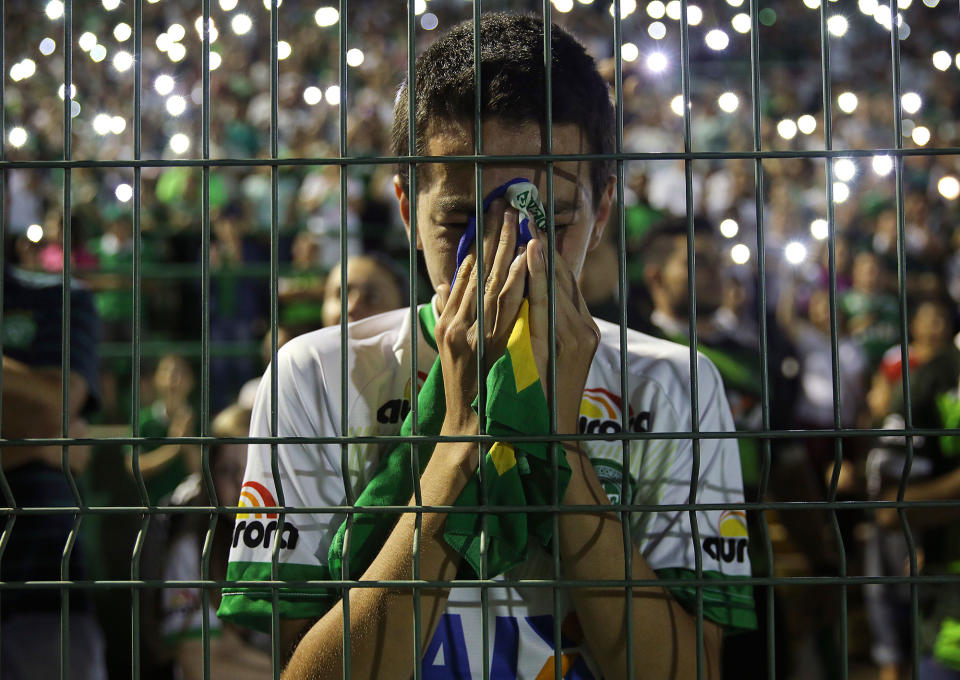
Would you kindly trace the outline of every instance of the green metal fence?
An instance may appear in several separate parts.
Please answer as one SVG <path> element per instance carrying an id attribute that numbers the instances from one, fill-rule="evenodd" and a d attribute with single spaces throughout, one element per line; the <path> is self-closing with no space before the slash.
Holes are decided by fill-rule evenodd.
<path id="1" fill-rule="evenodd" d="M 209 572 L 216 517 L 239 512 L 229 501 L 216 498 L 208 457 L 213 442 L 267 442 L 273 448 L 273 472 L 282 524 L 285 514 L 310 510 L 285 506 L 276 447 L 284 438 L 216 440 L 211 436 L 211 381 L 209 367 L 214 351 L 210 331 L 211 168 L 270 168 L 270 262 L 269 277 L 271 354 L 277 356 L 278 280 L 280 274 L 279 172 L 285 168 L 332 165 L 340 169 L 339 204 L 345 206 L 348 198 L 347 168 L 408 162 L 412 167 L 442 159 L 416 154 L 414 96 L 409 97 L 409 153 L 401 157 L 350 156 L 347 142 L 347 98 L 351 82 L 346 57 L 352 3 L 339 0 L 339 155 L 319 158 L 282 157 L 279 143 L 279 15 L 284 10 L 274 4 L 269 11 L 270 62 L 270 157 L 256 159 L 211 158 L 210 112 L 216 103 L 210 95 L 210 31 L 202 30 L 201 144 L 195 157 L 180 160 L 145 159 L 141 148 L 143 0 L 133 0 L 134 65 L 132 157 L 117 160 L 75 158 L 72 152 L 72 94 L 63 97 L 63 157 L 56 160 L 7 160 L 6 145 L 0 146 L 0 181 L 6 181 L 7 170 L 29 168 L 63 172 L 63 289 L 68 289 L 71 272 L 71 173 L 79 169 L 129 168 L 133 174 L 132 436 L 105 439 L 72 436 L 66 410 L 62 419 L 63 436 L 42 439 L 3 439 L 1 452 L 36 444 L 62 447 L 61 463 L 74 497 L 74 506 L 68 508 L 21 507 L 1 476 L 0 487 L 6 500 L 0 512 L 5 517 L 0 546 L 1 559 L 19 517 L 73 513 L 73 528 L 63 550 L 59 581 L 0 582 L 0 591 L 58 589 L 61 599 L 61 641 L 70 639 L 70 596 L 79 589 L 130 591 L 130 677 L 140 678 L 142 614 L 139 593 L 157 588 L 198 587 L 203 594 L 203 677 L 210 677 L 210 591 L 223 587 L 228 582 L 212 579 Z M 695 447 L 689 502 L 681 506 L 659 506 L 659 510 L 687 510 L 696 553 L 698 677 L 704 677 L 702 547 L 695 512 L 709 508 L 694 502 L 699 472 L 699 443 L 704 439 L 752 439 L 760 443 L 762 470 L 757 497 L 723 508 L 761 512 L 761 533 L 752 537 L 765 549 L 768 571 L 747 579 L 756 589 L 765 589 L 768 677 L 782 677 L 772 641 L 786 633 L 775 629 L 774 587 L 840 587 L 840 677 L 849 677 L 847 635 L 849 590 L 873 583 L 901 583 L 910 585 L 914 678 L 918 668 L 918 589 L 923 585 L 960 588 L 960 576 L 922 576 L 907 511 L 908 508 L 958 508 L 958 501 L 905 502 L 907 471 L 902 477 L 897 501 L 846 501 L 837 499 L 844 441 L 877 435 L 872 429 L 842 427 L 841 414 L 833 160 L 840 157 L 866 157 L 880 152 L 894 158 L 900 337 L 908 338 L 904 198 L 904 161 L 911 158 L 960 155 L 960 148 L 904 148 L 900 42 L 891 30 L 889 44 L 894 124 L 886 149 L 834 149 L 831 45 L 827 25 L 830 3 L 819 3 L 824 148 L 786 151 L 765 149 L 761 126 L 760 0 L 750 0 L 750 98 L 752 103 L 752 148 L 738 151 L 697 151 L 693 146 L 691 92 L 695 73 L 691 70 L 688 1 L 682 0 L 680 21 L 681 91 L 683 104 L 682 151 L 630 152 L 624 149 L 623 59 L 623 0 L 613 0 L 614 83 L 617 115 L 616 163 L 618 224 L 615 225 L 620 256 L 618 265 L 620 291 L 628 291 L 626 229 L 624 224 L 624 164 L 637 161 L 683 160 L 687 206 L 694 205 L 694 163 L 732 158 L 753 162 L 757 228 L 758 309 L 767 309 L 763 163 L 772 159 L 825 159 L 829 265 L 834 427 L 827 430 L 776 430 L 771 425 L 770 367 L 766 356 L 768 329 L 765 314 L 759 314 L 762 427 L 748 432 L 703 432 L 699 430 L 698 389 L 691 389 L 692 432 L 629 433 L 626 408 L 621 415 L 622 434 L 564 436 L 567 441 L 606 439 L 622 443 L 625 469 L 631 441 L 644 439 L 691 439 Z M 201 359 L 199 435 L 188 439 L 142 438 L 137 414 L 141 406 L 138 388 L 145 353 L 142 341 L 142 284 L 146 267 L 142 262 L 142 174 L 145 169 L 180 166 L 200 169 L 202 250 L 200 260 L 202 326 L 199 348 L 192 348 Z M 849 574 L 838 512 L 896 508 L 910 550 L 909 576 L 869 577 Z M 774 576 L 775 558 L 765 512 L 828 511 L 837 550 L 841 557 L 839 575 Z M 210 518 L 202 554 L 201 580 L 183 583 L 141 578 L 144 543 L 152 521 L 161 514 L 196 513 Z M 832 440 L 836 464 L 826 500 L 806 503 L 768 501 L 773 442 L 786 439 L 826 438 Z M 151 504 L 138 460 L 143 449 L 165 443 L 187 443 L 200 447 L 203 482 L 211 499 L 210 506 L 183 508 Z M 84 522 L 97 517 L 138 516 L 139 527 L 129 564 L 129 578 L 119 580 L 73 580 L 69 571 L 71 553 Z M 71 447 L 106 444 L 131 446 L 139 504 L 128 506 L 93 506 L 85 498 L 69 465 Z M 621 503 L 614 508 L 623 519 L 625 554 L 628 556 L 623 580 L 599 583 L 563 579 L 558 545 L 553 546 L 553 580 L 521 582 L 523 586 L 549 588 L 554 596 L 554 649 L 561 649 L 559 588 L 598 585 L 620 587 L 633 608 L 633 589 L 656 585 L 675 585 L 669 581 L 631 580 L 630 556 L 633 552 L 626 518 L 643 508 Z M 598 154 L 554 155 L 552 147 L 552 118 L 548 114 L 545 153 L 535 157 L 482 155 L 482 130 L 478 95 L 473 156 L 442 158 L 475 167 L 477 212 L 481 213 L 483 164 L 503 161 L 543 161 L 548 165 L 546 193 L 553 250 L 553 163 L 562 160 L 597 160 Z M 419 535 L 424 504 L 415 474 L 417 533 L 413 580 L 387 584 L 413 590 L 416 658 L 420 658 L 420 594 L 425 587 L 458 587 L 458 583 L 429 583 L 420 577 Z M 884 436 L 906 436 L 908 472 L 913 461 L 913 437 L 958 434 L 957 431 L 913 427 L 909 371 L 904 371 L 905 425 L 901 430 L 883 430 Z M 340 445 L 342 473 L 348 489 L 342 508 L 352 526 L 356 490 L 349 488 L 347 453 L 350 443 L 395 442 L 395 437 L 328 437 L 310 441 Z M 272 649 L 274 677 L 280 676 L 283 653 L 279 646 L 279 540 L 273 547 L 273 579 L 268 583 L 274 594 Z M 689 325 L 691 383 L 697 384 L 696 255 L 688 248 L 690 309 L 694 310 Z M 65 0 L 62 38 L 64 83 L 72 83 L 75 2 Z M 350 677 L 350 609 L 351 590 L 386 584 L 346 580 L 335 583 L 344 597 L 344 677 Z M 488 588 L 496 583 L 484 574 L 479 582 L 482 591 L 484 677 L 489 677 Z M 414 83 L 415 2 L 407 2 L 407 82 Z M 627 295 L 620 295 L 621 380 L 625 394 L 629 380 L 625 360 Z M 418 260 L 413 246 L 409 249 L 411 327 L 416 327 Z M 62 367 L 70 366 L 70 295 L 63 295 Z M 544 62 L 552 60 L 548 28 L 557 11 L 549 0 L 542 0 Z M 278 431 L 278 374 L 270 370 L 271 429 Z M 340 260 L 347 260 L 347 210 L 340 209 Z M 479 17 L 486 7 L 477 0 L 472 5 L 475 50 L 479 64 Z M 70 677 L 69 645 L 61 644 L 60 677 Z M 562 506 L 555 487 L 551 514 L 556 532 L 560 513 L 571 510 Z M 349 365 L 341 360 L 341 403 L 346 404 Z M 556 370 L 553 352 L 549 367 L 552 403 L 556 403 Z M 4 55 L 8 32 L 19 30 L 6 22 L 0 32 L 0 55 Z M 629 644 L 627 676 L 642 667 Z M 69 371 L 62 371 L 62 403 L 69 403 Z M 341 269 L 341 304 L 347 306 L 347 268 Z M 411 242 L 416 243 L 416 201 L 411 201 Z M 412 351 L 411 386 L 418 385 L 417 353 Z M 210 0 L 201 0 L 203 26 L 209 26 Z M 417 173 L 409 173 L 409 196 L 417 196 Z M 548 67 L 544 94 L 549 110 L 552 92 Z M 552 330 L 557 317 L 551 289 L 549 316 Z M 554 676 L 562 677 L 561 656 L 554 654 Z M 343 408 L 340 424 L 342 432 L 348 432 L 348 410 Z M 484 432 L 466 440 L 483 444 L 490 441 Z M 340 329 L 341 346 L 346 348 L 348 334 L 345 322 Z M 0 110 L 0 128 L 7 130 L 6 107 Z M 891 16 L 898 16 L 897 1 L 888 0 Z M 413 436 L 413 442 L 434 442 L 436 437 Z M 689 239 L 695 238 L 692 212 L 689 213 Z M 483 262 L 482 239 L 477 239 L 478 261 Z M 632 616 L 627 617 L 628 639 L 632 640 Z M 556 411 L 551 414 L 551 432 L 556 433 Z M 903 343 L 902 365 L 908 365 L 906 343 Z M 410 398 L 416 424 L 417 397 Z M 12 4 L 0 0 L 0 15 Z M 6 72 L 6 59 L 0 56 L 0 71 Z M 486 397 L 481 380 L 481 409 Z M 414 469 L 420 469 L 414 446 Z M 477 305 L 482 327 L 483 304 Z"/>

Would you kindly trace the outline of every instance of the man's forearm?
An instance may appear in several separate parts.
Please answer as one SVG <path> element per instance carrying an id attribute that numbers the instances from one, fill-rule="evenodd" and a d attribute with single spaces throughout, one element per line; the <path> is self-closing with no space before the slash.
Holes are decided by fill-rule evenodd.
<path id="1" fill-rule="evenodd" d="M 411 677 L 414 665 L 414 599 L 410 588 L 357 588 L 350 591 L 349 606 L 350 663 L 352 677 L 366 679 Z M 284 675 L 288 679 L 342 678 L 344 618 L 344 604 L 342 600 L 309 630 L 298 645 Z M 422 500 L 425 505 L 452 505 L 472 472 L 469 465 L 461 465 L 457 461 L 469 458 L 469 450 L 477 447 L 466 443 L 439 444 L 421 479 Z M 416 513 L 404 513 L 376 558 L 362 577 L 362 581 L 408 580 L 413 578 L 413 554 Z M 444 542 L 442 536 L 446 517 L 445 513 L 424 513 L 420 543 L 420 580 L 450 580 L 455 576 L 459 558 Z M 421 594 L 421 649 L 431 637 L 449 593 L 449 589 L 422 589 Z"/>
<path id="2" fill-rule="evenodd" d="M 635 588 L 632 592 L 633 662 L 634 678 L 696 678 L 696 621 L 679 604 L 664 587 Z M 560 521 L 560 550 L 565 578 L 577 580 L 622 580 L 625 576 L 625 555 L 621 521 L 614 512 L 562 513 Z M 618 587 L 604 588 L 573 588 L 573 599 L 587 645 L 608 680 L 627 677 L 628 649 L 626 623 L 628 605 L 625 589 Z M 564 500 L 566 505 L 595 505 L 607 503 L 606 495 L 593 474 L 588 457 L 569 446 L 566 453 L 574 472 Z M 716 626 L 708 623 L 704 625 L 705 678 L 718 678 L 720 634 Z M 655 574 L 638 551 L 632 547 L 632 579 L 655 579 Z"/>

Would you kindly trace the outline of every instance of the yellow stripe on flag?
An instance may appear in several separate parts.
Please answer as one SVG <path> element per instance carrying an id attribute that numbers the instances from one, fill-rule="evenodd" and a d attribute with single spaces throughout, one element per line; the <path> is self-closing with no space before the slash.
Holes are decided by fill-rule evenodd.
<path id="1" fill-rule="evenodd" d="M 529 301 L 524 299 L 516 322 L 507 344 L 507 349 L 509 353 L 517 390 L 519 393 L 540 379 L 532 349 L 532 343 L 530 334 L 529 313 Z"/>
<path id="2" fill-rule="evenodd" d="M 490 450 L 489 454 L 496 468 L 499 475 L 503 475 L 516 465 L 516 459 L 514 447 L 508 443 L 496 442 Z"/>

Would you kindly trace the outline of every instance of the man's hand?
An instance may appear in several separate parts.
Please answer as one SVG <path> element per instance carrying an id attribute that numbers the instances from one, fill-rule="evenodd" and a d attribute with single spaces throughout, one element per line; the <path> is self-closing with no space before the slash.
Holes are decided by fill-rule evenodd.
<path id="1" fill-rule="evenodd" d="M 442 311 L 434 329 L 443 372 L 447 413 L 444 430 L 459 429 L 476 431 L 476 418 L 471 405 L 477 394 L 477 356 L 480 332 L 477 316 L 477 278 L 475 253 L 471 252 L 465 258 L 458 271 L 452 290 L 443 285 L 438 287 Z M 522 252 L 515 256 L 518 214 L 514 208 L 505 211 L 500 230 L 500 238 L 495 252 L 483 254 L 488 266 L 484 267 L 485 279 L 483 299 L 485 364 L 487 368 L 503 354 L 522 302 L 527 272 L 527 259 Z M 477 238 L 483 238 L 478 229 Z"/>
<path id="2" fill-rule="evenodd" d="M 576 279 L 564 260 L 557 254 L 555 258 L 556 359 L 558 432 L 567 434 L 576 433 L 581 400 L 592 360 L 600 341 L 600 333 L 580 292 Z M 531 241 L 527 250 L 527 266 L 530 272 L 530 286 L 531 332 L 534 355 L 548 401 L 550 397 L 547 381 L 550 340 L 548 310 L 548 275 L 546 253 L 543 242 L 536 239 Z"/>

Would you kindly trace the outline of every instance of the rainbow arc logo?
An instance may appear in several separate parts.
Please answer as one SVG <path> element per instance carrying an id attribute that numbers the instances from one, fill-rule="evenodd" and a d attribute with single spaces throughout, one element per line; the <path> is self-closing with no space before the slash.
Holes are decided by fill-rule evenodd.
<path id="1" fill-rule="evenodd" d="M 263 507 L 277 507 L 277 501 L 267 487 L 260 483 L 255 481 L 248 481 L 242 485 L 238 507 L 262 508 Z M 243 513 L 237 514 L 237 519 L 248 519 L 252 517 L 259 519 L 275 519 L 278 517 L 277 513 L 265 513 L 257 512 L 255 513 Z"/>

